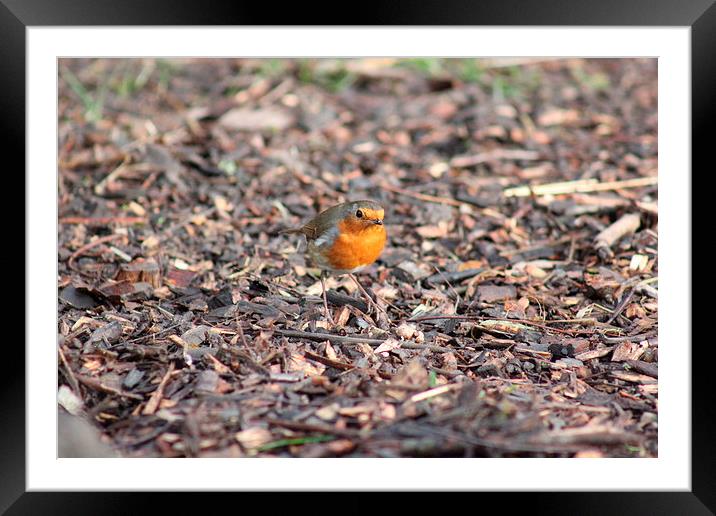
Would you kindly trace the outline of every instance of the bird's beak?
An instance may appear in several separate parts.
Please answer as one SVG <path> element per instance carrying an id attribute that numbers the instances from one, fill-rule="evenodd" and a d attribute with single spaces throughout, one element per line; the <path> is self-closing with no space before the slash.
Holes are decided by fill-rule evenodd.
<path id="1" fill-rule="evenodd" d="M 381 225 L 383 225 L 383 220 L 379 219 L 375 219 L 373 220 L 374 224 Z"/>

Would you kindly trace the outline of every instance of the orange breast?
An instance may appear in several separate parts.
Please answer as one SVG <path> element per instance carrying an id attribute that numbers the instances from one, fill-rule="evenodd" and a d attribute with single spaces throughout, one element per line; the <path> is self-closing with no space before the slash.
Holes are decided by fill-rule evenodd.
<path id="1" fill-rule="evenodd" d="M 340 233 L 337 237 L 328 251 L 326 256 L 332 268 L 339 270 L 351 270 L 372 264 L 378 258 L 384 247 L 386 240 L 386 232 L 383 225 L 372 225 L 357 231 L 348 228 L 339 224 Z"/>

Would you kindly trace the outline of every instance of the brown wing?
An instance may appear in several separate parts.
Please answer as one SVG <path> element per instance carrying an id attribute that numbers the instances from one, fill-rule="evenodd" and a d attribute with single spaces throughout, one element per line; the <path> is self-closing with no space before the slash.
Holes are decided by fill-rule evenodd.
<path id="1" fill-rule="evenodd" d="M 317 225 L 312 221 L 301 227 L 285 229 L 278 232 L 280 234 L 304 234 L 308 240 L 315 240 L 321 233 Z"/>
<path id="2" fill-rule="evenodd" d="M 299 229 L 298 233 L 299 232 L 305 235 L 308 240 L 313 240 L 317 238 L 319 234 L 316 227 L 309 222 L 305 225 Z"/>
<path id="3" fill-rule="evenodd" d="M 344 203 L 332 207 L 322 212 L 313 219 L 300 228 L 297 232 L 303 233 L 308 238 L 306 239 L 314 240 L 319 237 L 334 226 L 338 217 L 348 203 Z"/>

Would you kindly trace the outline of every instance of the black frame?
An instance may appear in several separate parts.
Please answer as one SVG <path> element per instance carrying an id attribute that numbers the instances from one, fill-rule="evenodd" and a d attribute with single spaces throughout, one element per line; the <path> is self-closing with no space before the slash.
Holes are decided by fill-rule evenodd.
<path id="1" fill-rule="evenodd" d="M 395 4 L 380 5 L 363 0 L 348 19 L 336 15 L 329 20 L 311 13 L 304 2 L 282 3 L 281 8 L 253 3 L 181 1 L 152 0 L 0 0 L 0 89 L 0 134 L 11 153 L 2 153 L 6 178 L 13 174 L 6 157 L 16 155 L 16 170 L 24 170 L 25 108 L 25 29 L 29 26 L 56 25 L 285 25 L 301 20 L 309 25 L 420 25 L 526 25 L 691 26 L 692 116 L 692 167 L 713 168 L 712 141 L 705 130 L 716 117 L 716 6 L 713 0 L 480 0 L 434 0 L 418 2 L 410 6 Z M 485 507 L 487 495 L 496 503 L 523 506 L 532 513 L 544 509 L 551 514 L 714 514 L 716 510 L 716 407 L 712 386 L 708 383 L 711 363 L 709 359 L 692 361 L 692 492 L 510 493 L 507 498 L 497 493 L 476 493 L 461 497 L 476 510 Z M 183 513 L 190 510 L 185 495 L 59 492 L 55 493 L 25 493 L 25 361 L 23 353 L 15 351 L 11 366 L 3 367 L 0 384 L 0 510 L 10 514 L 133 514 L 150 510 L 147 497 L 162 504 L 162 512 Z M 404 502 L 375 505 L 359 493 L 343 495 L 333 511 L 378 508 L 403 509 Z M 327 506 L 314 495 L 293 493 L 289 502 L 292 508 Z M 447 495 L 427 496 L 411 494 L 421 505 L 431 501 L 444 510 Z M 243 504 L 257 495 L 241 493 Z M 554 488 L 560 489 L 560 479 L 555 479 Z M 276 508 L 275 496 L 268 502 Z M 217 494 L 210 494 L 214 505 Z M 243 510 L 241 504 L 232 510 Z"/>

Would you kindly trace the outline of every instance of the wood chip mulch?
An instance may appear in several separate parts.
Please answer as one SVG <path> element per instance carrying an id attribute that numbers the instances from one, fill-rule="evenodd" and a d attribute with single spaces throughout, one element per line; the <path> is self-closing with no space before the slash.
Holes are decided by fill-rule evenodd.
<path id="1" fill-rule="evenodd" d="M 129 457 L 293 456 L 298 457 L 657 457 L 658 369 L 657 65 L 655 59 L 476 60 L 178 60 L 66 59 L 59 62 L 58 409 L 86 420 L 113 454 Z M 385 205 L 389 243 L 378 262 L 357 276 L 386 313 L 372 310 L 347 276 L 327 280 L 335 328 L 325 322 L 318 271 L 305 260 L 301 238 L 277 233 L 340 201 L 371 198 Z"/>

